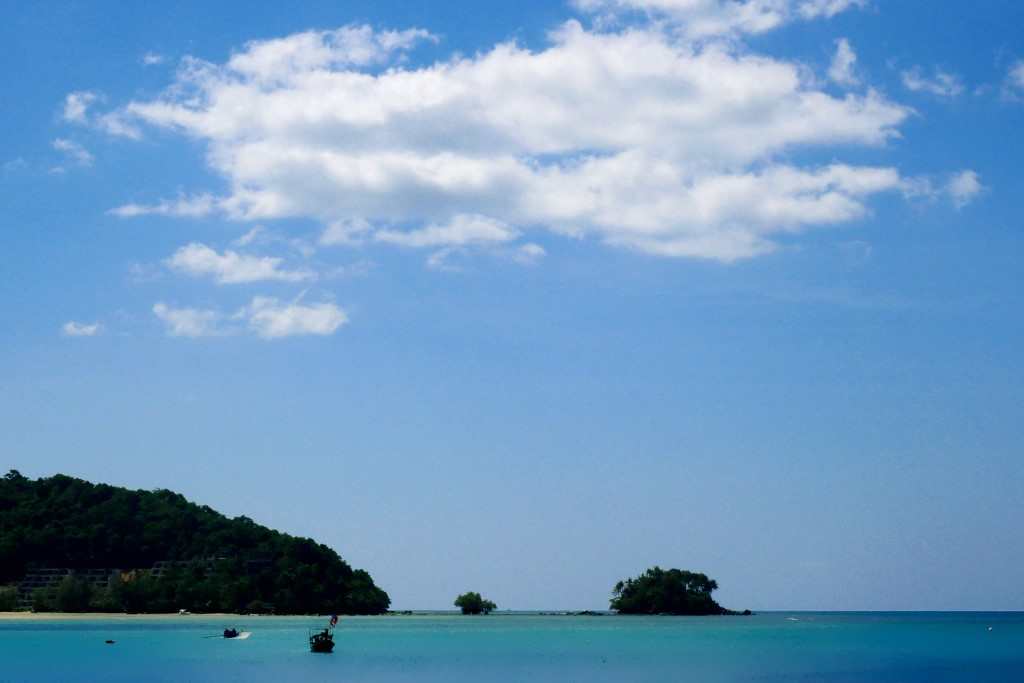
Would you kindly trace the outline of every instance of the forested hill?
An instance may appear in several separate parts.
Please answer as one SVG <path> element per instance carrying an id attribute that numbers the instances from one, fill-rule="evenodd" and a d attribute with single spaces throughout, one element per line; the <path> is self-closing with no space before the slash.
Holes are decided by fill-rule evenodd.
<path id="1" fill-rule="evenodd" d="M 241 612 L 273 611 L 279 614 L 328 613 L 371 614 L 385 612 L 391 601 L 364 570 L 353 570 L 333 549 L 309 539 L 291 536 L 262 526 L 245 517 L 229 518 L 208 507 L 193 504 L 179 494 L 166 490 L 144 491 L 93 483 L 62 475 L 31 480 L 12 470 L 0 480 L 0 584 L 33 585 L 22 578 L 42 568 L 117 569 L 99 582 L 94 576 L 103 572 L 74 571 L 59 584 L 36 589 L 32 599 L 37 609 L 167 612 L 176 610 Z"/>

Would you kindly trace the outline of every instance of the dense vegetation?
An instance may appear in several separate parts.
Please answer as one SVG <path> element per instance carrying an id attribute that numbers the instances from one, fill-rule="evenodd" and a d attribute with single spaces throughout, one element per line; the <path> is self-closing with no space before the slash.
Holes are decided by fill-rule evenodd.
<path id="1" fill-rule="evenodd" d="M 610 608 L 624 614 L 718 615 L 731 613 L 719 605 L 710 595 L 718 588 L 717 582 L 703 574 L 676 569 L 664 570 L 656 566 L 637 577 L 618 582 L 614 587 Z"/>
<path id="2" fill-rule="evenodd" d="M 34 607 L 39 610 L 165 612 L 183 609 L 194 611 L 375 614 L 385 612 L 391 601 L 364 570 L 353 570 L 335 551 L 310 539 L 294 537 L 261 526 L 246 517 L 228 518 L 208 507 L 190 503 L 181 495 L 167 490 L 137 491 L 89 482 L 62 475 L 31 481 L 13 470 L 0 480 L 0 585 L 18 582 L 30 569 L 47 567 L 88 568 L 118 568 L 122 572 L 102 587 L 73 576 L 67 578 L 54 590 L 41 590 L 33 597 Z M 173 563 L 159 576 L 152 576 L 148 570 L 161 560 Z"/>
<path id="3" fill-rule="evenodd" d="M 454 602 L 455 606 L 460 608 L 464 615 L 468 614 L 472 615 L 483 614 L 488 614 L 498 606 L 495 603 L 482 597 L 480 593 L 474 592 L 467 592 L 457 597 Z"/>

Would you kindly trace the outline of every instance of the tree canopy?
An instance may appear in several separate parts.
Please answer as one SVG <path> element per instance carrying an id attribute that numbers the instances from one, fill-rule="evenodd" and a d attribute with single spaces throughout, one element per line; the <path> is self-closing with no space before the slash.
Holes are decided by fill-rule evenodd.
<path id="1" fill-rule="evenodd" d="M 454 602 L 455 606 L 460 608 L 464 615 L 488 614 L 498 606 L 495 603 L 482 597 L 480 593 L 476 592 L 467 592 L 457 597 Z"/>
<path id="2" fill-rule="evenodd" d="M 718 615 L 729 613 L 710 596 L 718 587 L 717 582 L 703 574 L 677 569 L 664 570 L 655 566 L 636 578 L 629 578 L 614 585 L 610 608 L 624 614 Z"/>
<path id="3" fill-rule="evenodd" d="M 192 611 L 377 614 L 386 611 L 391 601 L 364 570 L 353 570 L 334 550 L 317 542 L 268 529 L 245 517 L 228 518 L 208 507 L 188 502 L 182 495 L 166 490 L 144 491 L 91 483 L 63 475 L 31 480 L 12 470 L 0 480 L 0 584 L 18 582 L 31 568 L 54 567 L 76 569 L 104 568 L 121 570 L 120 578 L 101 589 L 70 576 L 55 590 L 38 596 L 38 608 L 154 612 L 175 611 L 182 608 Z M 158 563 L 163 563 L 164 572 L 149 572 Z"/>

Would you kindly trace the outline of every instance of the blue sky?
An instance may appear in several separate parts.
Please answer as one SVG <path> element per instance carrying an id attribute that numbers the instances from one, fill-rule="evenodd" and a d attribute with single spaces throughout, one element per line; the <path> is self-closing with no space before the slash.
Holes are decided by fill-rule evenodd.
<path id="1" fill-rule="evenodd" d="M 0 270 L 0 452 L 4 465 L 34 476 L 63 473 L 140 488 L 167 487 L 223 511 L 327 542 L 389 590 L 395 608 L 446 608 L 457 593 L 473 588 L 511 609 L 603 608 L 614 582 L 654 564 L 706 571 L 721 583 L 720 602 L 741 609 L 1021 609 L 1022 432 L 1021 123 L 1024 116 L 1024 10 L 1011 1 L 980 4 L 838 0 L 583 0 L 575 3 L 302 3 L 188 4 L 125 8 L 117 3 L 2 3 L 3 126 L 0 130 L 3 266 Z"/>

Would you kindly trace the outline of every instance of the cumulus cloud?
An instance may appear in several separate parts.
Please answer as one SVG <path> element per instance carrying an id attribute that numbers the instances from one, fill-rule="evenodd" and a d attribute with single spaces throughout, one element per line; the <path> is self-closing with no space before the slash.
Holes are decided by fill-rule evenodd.
<path id="1" fill-rule="evenodd" d="M 170 269 L 195 277 L 210 277 L 220 284 L 236 284 L 263 281 L 273 281 L 296 282 L 314 279 L 316 274 L 306 269 L 289 270 L 280 268 L 283 259 L 276 257 L 246 255 L 230 250 L 219 253 L 209 246 L 199 243 L 191 243 L 178 249 L 165 263 Z"/>
<path id="2" fill-rule="evenodd" d="M 74 321 L 67 321 L 61 328 L 61 332 L 64 336 L 71 337 L 91 337 L 100 334 L 104 327 L 99 323 L 85 323 Z"/>
<path id="3" fill-rule="evenodd" d="M 80 144 L 71 140 L 62 138 L 57 138 L 50 143 L 54 149 L 62 153 L 69 162 L 80 167 L 87 167 L 93 164 L 94 158 L 92 154 Z M 59 166 L 52 169 L 59 172 L 65 170 L 63 166 Z"/>
<path id="4" fill-rule="evenodd" d="M 300 335 L 316 335 L 323 336 L 332 334 L 349 320 L 345 312 L 333 303 L 304 304 L 299 302 L 283 303 L 274 298 L 264 297 L 254 297 L 249 305 L 236 314 L 236 318 L 244 318 L 252 331 L 262 338 L 271 339 Z"/>
<path id="5" fill-rule="evenodd" d="M 151 204 L 127 204 L 111 211 L 117 215 L 197 216 L 217 213 L 236 220 L 315 219 L 325 225 L 320 244 L 382 243 L 439 250 L 476 249 L 512 244 L 531 230 L 548 230 L 654 254 L 731 261 L 773 251 L 779 240 L 816 227 L 834 225 L 863 216 L 873 195 L 906 186 L 897 169 L 835 163 L 824 167 L 788 165 L 778 161 L 792 151 L 841 145 L 880 146 L 897 135 L 910 110 L 872 90 L 836 97 L 821 90 L 797 63 L 758 55 L 727 42 L 698 43 L 655 21 L 608 32 L 569 21 L 551 33 L 549 45 L 536 51 L 505 42 L 472 57 L 456 56 L 419 68 L 403 67 L 401 53 L 430 36 L 425 31 L 375 32 L 366 27 L 349 27 L 248 43 L 223 64 L 186 59 L 173 84 L 157 99 L 129 103 L 119 112 L 137 122 L 173 130 L 206 142 L 209 163 L 230 189 L 220 197 L 204 194 Z M 682 0 L 651 3 L 621 1 L 613 4 L 658 11 L 736 11 L 756 24 L 759 15 L 777 13 L 782 21 L 827 17 L 860 2 L 717 2 Z M 595 11 L 609 3 L 582 2 Z"/>
<path id="6" fill-rule="evenodd" d="M 931 77 L 926 76 L 918 65 L 901 72 L 901 78 L 905 87 L 914 92 L 924 92 L 942 97 L 956 97 L 964 91 L 963 83 L 957 75 L 936 68 Z"/>
<path id="7" fill-rule="evenodd" d="M 191 308 L 173 308 L 161 302 L 153 306 L 153 313 L 165 324 L 167 332 L 170 336 L 195 338 L 222 335 L 227 332 L 219 326 L 223 316 L 215 310 Z"/>
<path id="8" fill-rule="evenodd" d="M 946 186 L 946 191 L 958 210 L 970 203 L 985 189 L 980 180 L 979 174 L 972 170 L 964 170 L 951 177 Z"/>
<path id="9" fill-rule="evenodd" d="M 831 62 L 828 72 L 829 79 L 838 84 L 847 87 L 856 85 L 859 81 L 855 73 L 856 55 L 847 39 L 843 38 L 836 42 L 836 51 Z"/>

